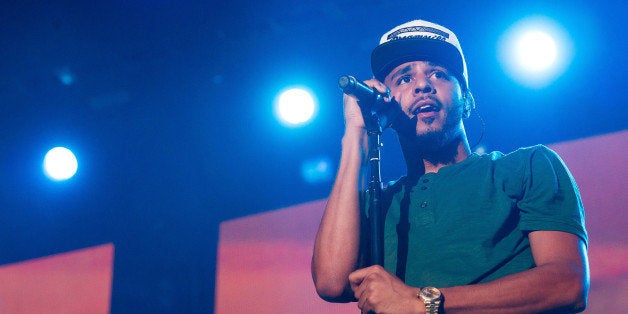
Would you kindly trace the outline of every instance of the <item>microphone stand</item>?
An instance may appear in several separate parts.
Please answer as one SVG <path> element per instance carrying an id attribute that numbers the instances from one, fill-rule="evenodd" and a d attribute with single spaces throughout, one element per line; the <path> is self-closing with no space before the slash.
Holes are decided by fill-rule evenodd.
<path id="1" fill-rule="evenodd" d="M 370 235 L 371 241 L 370 246 L 371 252 L 371 264 L 383 266 L 383 226 L 382 224 L 383 218 L 381 206 L 381 198 L 383 187 L 381 180 L 380 159 L 381 154 L 380 149 L 382 146 L 381 140 L 382 128 L 380 125 L 378 116 L 370 110 L 362 110 L 363 117 L 367 128 L 368 140 L 368 156 L 370 172 L 369 177 L 368 192 L 370 196 L 369 207 Z"/>

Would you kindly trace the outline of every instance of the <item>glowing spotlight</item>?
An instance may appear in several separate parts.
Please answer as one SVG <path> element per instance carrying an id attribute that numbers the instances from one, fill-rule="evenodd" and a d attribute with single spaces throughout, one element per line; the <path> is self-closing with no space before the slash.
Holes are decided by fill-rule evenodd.
<path id="1" fill-rule="evenodd" d="M 522 68 L 528 68 L 532 71 L 539 72 L 551 67 L 556 60 L 557 50 L 556 44 L 553 38 L 547 33 L 540 31 L 531 31 L 521 35 L 521 36 L 517 45 L 517 60 Z"/>
<path id="2" fill-rule="evenodd" d="M 571 42 L 566 32 L 555 22 L 545 17 L 536 16 L 524 19 L 513 25 L 500 40 L 499 49 L 500 61 L 509 75 L 522 85 L 534 88 L 541 88 L 548 85 L 563 73 L 571 61 L 572 53 Z"/>
<path id="3" fill-rule="evenodd" d="M 316 113 L 317 109 L 317 104 L 312 94 L 307 90 L 303 88 L 290 88 L 281 93 L 275 103 L 275 114 L 281 123 L 287 126 L 300 126 L 310 122 Z"/>
<path id="4" fill-rule="evenodd" d="M 332 177 L 332 168 L 331 163 L 328 158 L 319 158 L 317 159 L 313 159 L 303 162 L 301 169 L 303 179 L 307 182 L 311 184 L 322 183 L 330 181 Z"/>
<path id="5" fill-rule="evenodd" d="M 47 152 L 44 158 L 43 168 L 46 175 L 51 179 L 57 181 L 66 180 L 74 176 L 78 168 L 78 163 L 76 158 L 73 153 L 69 149 L 62 147 L 55 147 Z"/>

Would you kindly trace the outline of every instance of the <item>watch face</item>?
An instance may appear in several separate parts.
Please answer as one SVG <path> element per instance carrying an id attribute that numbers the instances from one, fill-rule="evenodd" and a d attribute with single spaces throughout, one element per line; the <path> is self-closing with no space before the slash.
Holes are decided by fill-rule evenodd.
<path id="1" fill-rule="evenodd" d="M 433 287 L 426 287 L 421 290 L 420 294 L 422 298 L 426 301 L 432 301 L 440 298 L 441 297 L 441 293 L 437 288 Z"/>

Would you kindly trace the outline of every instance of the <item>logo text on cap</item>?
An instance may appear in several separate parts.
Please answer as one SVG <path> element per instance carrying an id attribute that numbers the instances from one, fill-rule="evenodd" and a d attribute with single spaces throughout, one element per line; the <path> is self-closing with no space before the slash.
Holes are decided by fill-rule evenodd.
<path id="1" fill-rule="evenodd" d="M 412 26 L 410 27 L 405 27 L 393 32 L 387 36 L 387 40 L 399 39 L 400 34 L 409 33 L 431 33 L 437 36 L 421 35 L 412 35 L 406 37 L 412 37 L 431 38 L 441 40 L 445 40 L 450 37 L 448 33 L 432 27 L 424 26 Z"/>

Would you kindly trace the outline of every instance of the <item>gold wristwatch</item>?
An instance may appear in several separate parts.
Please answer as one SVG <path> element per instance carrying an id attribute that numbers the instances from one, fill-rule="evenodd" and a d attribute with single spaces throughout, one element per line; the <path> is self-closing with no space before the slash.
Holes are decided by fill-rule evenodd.
<path id="1" fill-rule="evenodd" d="M 437 314 L 442 299 L 442 295 L 439 289 L 432 287 L 425 287 L 421 289 L 419 295 L 419 299 L 421 299 L 425 305 L 426 313 L 433 314 Z"/>

